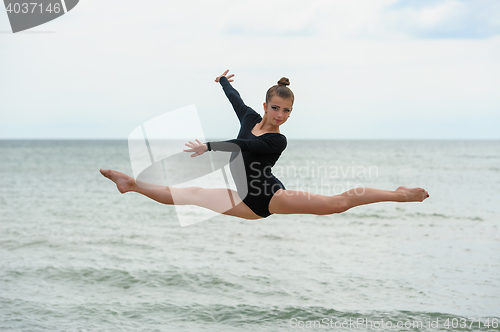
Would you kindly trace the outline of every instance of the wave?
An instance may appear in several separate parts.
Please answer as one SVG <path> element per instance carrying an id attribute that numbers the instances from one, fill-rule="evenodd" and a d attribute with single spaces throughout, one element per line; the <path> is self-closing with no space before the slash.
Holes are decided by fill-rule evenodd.
<path id="1" fill-rule="evenodd" d="M 481 317 L 481 323 L 475 318 L 465 317 L 448 313 L 398 310 L 386 311 L 371 311 L 339 310 L 323 307 L 256 305 L 239 304 L 229 305 L 214 303 L 177 304 L 168 301 L 156 302 L 139 301 L 131 303 L 113 301 L 107 302 L 89 302 L 78 304 L 66 304 L 39 302 L 0 298 L 0 306 L 7 309 L 0 314 L 1 319 L 0 328 L 8 330 L 13 328 L 17 329 L 42 330 L 120 330 L 124 328 L 130 330 L 213 331 L 225 331 L 235 327 L 240 331 L 279 331 L 293 329 L 328 329 L 358 331 L 375 330 L 406 331 L 410 329 L 422 331 L 453 330 L 458 326 L 460 331 L 499 331 L 499 328 L 485 327 L 486 319 L 499 321 L 500 317 Z M 19 311 L 23 311 L 23 320 L 16 315 Z M 457 325 L 466 322 L 465 326 Z"/>
<path id="2" fill-rule="evenodd" d="M 416 217 L 423 218 L 421 217 L 428 218 L 435 218 L 446 219 L 461 220 L 480 221 L 484 221 L 484 219 L 478 216 L 463 216 L 449 215 L 438 213 L 430 213 L 414 212 L 416 213 L 410 213 L 405 215 L 411 217 Z"/>

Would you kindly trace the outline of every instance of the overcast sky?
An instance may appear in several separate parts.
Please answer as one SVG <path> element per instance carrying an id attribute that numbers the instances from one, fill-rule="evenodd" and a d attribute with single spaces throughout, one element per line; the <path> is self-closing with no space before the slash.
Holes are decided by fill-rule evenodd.
<path id="1" fill-rule="evenodd" d="M 234 85 L 248 105 L 261 112 L 266 90 L 283 76 L 289 77 L 296 101 L 291 117 L 280 130 L 290 139 L 500 139 L 500 0 L 354 0 L 334 1 L 256 0 L 248 1 L 82 0 L 73 10 L 55 20 L 21 33 L 13 34 L 4 8 L 0 8 L 0 138 L 102 138 L 125 139 L 140 124 L 164 113 L 192 104 L 196 105 L 206 138 L 232 138 L 238 133 L 238 122 L 215 77 L 228 68 L 236 75 Z"/>

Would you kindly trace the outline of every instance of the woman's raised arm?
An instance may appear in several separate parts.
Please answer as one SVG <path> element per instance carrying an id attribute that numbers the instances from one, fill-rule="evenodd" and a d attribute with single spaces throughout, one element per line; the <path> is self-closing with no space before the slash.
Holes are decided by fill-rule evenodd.
<path id="1" fill-rule="evenodd" d="M 215 81 L 220 83 L 227 97 L 232 104 L 233 108 L 237 115 L 240 122 L 241 123 L 245 115 L 249 112 L 256 113 L 252 109 L 245 104 L 237 90 L 233 88 L 230 82 L 233 82 L 234 73 L 227 76 L 229 70 L 226 70 L 224 73 L 216 78 Z"/>

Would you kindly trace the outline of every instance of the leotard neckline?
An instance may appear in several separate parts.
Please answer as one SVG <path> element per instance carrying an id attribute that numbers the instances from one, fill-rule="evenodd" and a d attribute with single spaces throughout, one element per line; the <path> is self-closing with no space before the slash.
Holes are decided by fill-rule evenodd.
<path id="1" fill-rule="evenodd" d="M 261 122 L 257 122 L 251 130 L 250 129 L 250 134 L 254 136 L 255 137 L 259 137 L 263 136 L 267 134 L 277 134 L 284 135 L 278 132 L 267 132 L 260 135 L 257 135 L 253 134 L 253 128 L 255 128 L 255 126 L 259 123 Z"/>

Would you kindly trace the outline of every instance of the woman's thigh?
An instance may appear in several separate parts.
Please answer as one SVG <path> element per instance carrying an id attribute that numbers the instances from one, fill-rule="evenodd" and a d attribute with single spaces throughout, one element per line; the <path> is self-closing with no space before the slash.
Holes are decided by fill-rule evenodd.
<path id="1" fill-rule="evenodd" d="M 271 213 L 280 214 L 308 214 L 323 215 L 341 212 L 341 201 L 339 196 L 337 200 L 334 196 L 327 196 L 300 191 L 279 189 L 272 198 L 269 205 L 269 209 Z"/>
<path id="2" fill-rule="evenodd" d="M 222 188 L 203 188 L 199 187 L 179 188 L 170 187 L 174 205 L 194 205 L 206 208 L 218 213 L 248 219 L 258 219 L 262 217 L 257 215 L 241 200 L 236 191 Z"/>

